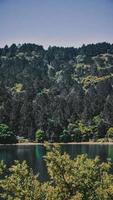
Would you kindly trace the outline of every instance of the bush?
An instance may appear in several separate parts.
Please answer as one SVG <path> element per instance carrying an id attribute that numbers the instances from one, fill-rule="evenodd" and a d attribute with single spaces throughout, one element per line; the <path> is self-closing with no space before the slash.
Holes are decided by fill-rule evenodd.
<path id="1" fill-rule="evenodd" d="M 112 138 L 113 140 L 113 127 L 110 127 L 107 131 L 107 136 L 108 138 Z"/>
<path id="2" fill-rule="evenodd" d="M 8 144 L 12 143 L 16 143 L 17 141 L 17 139 L 13 132 L 12 132 L 6 124 L 0 124 L 0 143 L 4 144 L 8 143 Z"/>
<path id="3" fill-rule="evenodd" d="M 19 143 L 26 143 L 30 142 L 29 139 L 25 138 L 22 136 L 17 136 L 18 142 Z"/>
<path id="4" fill-rule="evenodd" d="M 12 89 L 11 87 L 12 94 L 20 93 L 23 89 L 23 85 L 20 83 L 16 83 Z"/>
<path id="5" fill-rule="evenodd" d="M 71 142 L 71 137 L 67 130 L 64 130 L 63 133 L 61 133 L 60 137 L 59 135 L 60 141 L 61 142 L 65 142 L 63 143 L 67 142 Z"/>
<path id="6" fill-rule="evenodd" d="M 33 175 L 33 174 L 29 169 L 25 161 L 24 160 L 21 164 L 17 161 L 16 160 L 14 164 L 8 171 L 8 176 L 6 176 L 0 180 L 0 199 L 5 200 L 23 200 L 21 199 L 30 200 L 36 200 L 40 199 L 41 200 L 42 193 L 41 190 L 41 185 L 37 179 L 37 176 Z M 4 168 L 5 168 L 1 162 L 0 166 L 1 176 L 5 175 L 6 171 Z M 3 172 L 4 170 L 4 174 Z"/>
<path id="7" fill-rule="evenodd" d="M 84 124 L 80 121 L 76 121 L 74 124 L 70 123 L 69 122 L 68 128 L 68 132 L 71 133 L 71 141 L 74 141 L 79 142 L 83 141 L 85 142 L 92 138 L 92 130 L 91 126 L 86 125 Z"/>
<path id="8" fill-rule="evenodd" d="M 38 129 L 35 134 L 35 141 L 38 142 L 44 142 L 44 140 L 45 136 L 44 131 L 43 131 L 40 129 Z"/>

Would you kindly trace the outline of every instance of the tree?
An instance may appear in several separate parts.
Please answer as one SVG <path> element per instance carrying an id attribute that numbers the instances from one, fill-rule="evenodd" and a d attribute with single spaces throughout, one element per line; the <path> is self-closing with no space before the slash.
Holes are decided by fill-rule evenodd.
<path id="1" fill-rule="evenodd" d="M 65 143 L 66 142 L 70 142 L 71 141 L 71 137 L 68 131 L 69 130 L 63 130 L 63 134 L 62 132 L 59 137 L 60 137 L 60 141 Z"/>
<path id="2" fill-rule="evenodd" d="M 74 124 L 70 123 L 69 123 L 68 127 L 68 131 L 71 132 L 72 140 L 73 141 L 79 142 L 84 141 L 89 141 L 90 138 L 92 138 L 92 130 L 90 126 L 84 124 L 80 121 L 76 121 Z"/>
<path id="3" fill-rule="evenodd" d="M 44 131 L 43 131 L 40 129 L 38 129 L 35 134 L 35 141 L 38 142 L 43 142 L 45 137 Z"/>
<path id="4" fill-rule="evenodd" d="M 9 128 L 6 124 L 0 124 L 0 143 L 4 143 L 2 144 L 7 143 L 16 143 L 17 141 L 16 136 L 14 134 Z"/>
<path id="5" fill-rule="evenodd" d="M 25 161 L 24 161 L 21 163 L 20 163 L 17 161 L 15 161 L 14 166 L 13 164 L 11 168 L 9 168 L 9 175 L 5 177 L 3 178 L 5 179 L 0 180 L 0 189 L 3 191 L 0 193 L 0 197 L 5 200 L 19 200 L 23 199 L 30 200 L 38 200 L 38 199 L 42 200 L 42 196 L 43 196 L 41 189 L 41 183 L 37 180 L 37 176 L 33 175 L 33 174 L 29 169 Z M 2 173 L 3 169 L 3 165 L 2 162 L 0 166 L 1 170 L 2 175 L 5 175 Z"/>
<path id="6" fill-rule="evenodd" d="M 112 138 L 113 140 L 113 127 L 110 127 L 107 131 L 107 136 L 108 138 Z"/>
<path id="7" fill-rule="evenodd" d="M 6 56 L 8 54 L 9 50 L 8 45 L 5 45 L 5 46 L 2 51 L 2 56 Z"/>
<path id="8" fill-rule="evenodd" d="M 66 200 L 74 199 L 77 200 L 77 199 L 88 200 L 92 199 L 93 200 L 111 200 L 113 197 L 113 175 L 109 174 L 110 164 L 108 163 L 101 163 L 98 157 L 96 157 L 93 161 L 92 159 L 88 159 L 86 155 L 81 155 L 77 156 L 74 160 L 70 159 L 69 155 L 65 153 L 63 155 L 61 152 L 58 146 L 53 146 L 53 147 L 52 151 L 49 146 L 49 151 L 45 157 L 50 178 L 50 183 L 52 193 L 47 192 L 49 196 L 50 195 L 48 199 L 52 199 L 52 196 L 53 195 L 57 195 L 53 199 Z"/>
<path id="9" fill-rule="evenodd" d="M 9 53 L 11 57 L 14 56 L 15 56 L 17 49 L 17 48 L 16 44 L 12 44 L 9 49 Z"/>

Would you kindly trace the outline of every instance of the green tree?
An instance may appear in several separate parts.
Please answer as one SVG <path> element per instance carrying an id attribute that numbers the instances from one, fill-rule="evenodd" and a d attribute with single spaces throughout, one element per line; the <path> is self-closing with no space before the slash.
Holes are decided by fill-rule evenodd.
<path id="1" fill-rule="evenodd" d="M 65 130 L 64 128 L 63 133 L 61 133 L 59 137 L 60 137 L 60 141 L 65 143 L 66 142 L 70 142 L 71 140 L 71 136 L 68 131 L 69 130 Z"/>
<path id="2" fill-rule="evenodd" d="M 13 132 L 12 132 L 6 124 L 0 124 L 0 143 L 16 143 L 17 141 L 16 137 Z"/>
<path id="3" fill-rule="evenodd" d="M 77 156 L 74 160 L 70 159 L 69 155 L 65 153 L 61 155 L 61 152 L 58 146 L 54 146 L 52 150 L 52 152 L 50 146 L 49 149 L 50 150 L 47 154 L 45 158 L 46 160 L 48 171 L 50 177 L 50 181 L 49 183 L 51 187 L 52 193 L 47 194 L 51 196 L 47 199 L 52 199 L 52 194 L 57 196 L 53 199 L 66 200 L 75 199 L 75 200 L 79 199 L 86 200 L 111 200 L 113 197 L 113 175 L 109 174 L 110 164 L 108 163 L 101 163 L 98 157 L 96 157 L 93 161 L 92 159 L 88 159 L 86 155 L 81 155 Z"/>
<path id="4" fill-rule="evenodd" d="M 112 138 L 113 140 L 113 127 L 110 127 L 107 131 L 107 136 L 108 138 Z"/>
<path id="5" fill-rule="evenodd" d="M 76 121 L 74 124 L 70 123 L 69 122 L 68 129 L 70 133 L 71 131 L 72 140 L 75 141 L 79 142 L 84 141 L 89 141 L 89 140 L 92 136 L 92 130 L 90 126 L 84 124 L 80 121 Z"/>
<path id="6" fill-rule="evenodd" d="M 38 129 L 35 134 L 35 141 L 38 142 L 43 142 L 45 137 L 44 131 L 43 131 L 40 129 Z"/>
<path id="7" fill-rule="evenodd" d="M 41 183 L 38 182 L 37 176 L 33 175 L 33 174 L 29 169 L 25 161 L 21 163 L 20 163 L 17 161 L 15 161 L 14 165 L 12 165 L 11 169 L 10 167 L 8 172 L 9 174 L 9 175 L 4 177 L 4 179 L 0 180 L 0 188 L 2 191 L 0 194 L 0 199 L 9 200 L 36 200 L 40 199 L 40 200 L 44 199 L 42 197 L 43 195 L 41 189 Z M 3 167 L 1 163 L 0 167 L 2 170 L 3 172 Z"/>

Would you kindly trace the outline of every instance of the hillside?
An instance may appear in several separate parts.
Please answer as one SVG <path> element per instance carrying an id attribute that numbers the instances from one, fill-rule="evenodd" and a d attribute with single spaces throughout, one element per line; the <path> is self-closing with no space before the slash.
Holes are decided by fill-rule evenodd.
<path id="1" fill-rule="evenodd" d="M 0 123 L 6 123 L 14 131 L 16 135 L 24 136 L 33 139 L 36 130 L 40 129 L 44 132 L 44 136 L 46 140 L 63 141 L 67 140 L 70 141 L 86 141 L 90 138 L 98 138 L 105 137 L 108 129 L 113 126 L 113 44 L 103 43 L 97 43 L 99 44 L 84 45 L 80 48 L 49 47 L 47 51 L 41 46 L 33 44 L 25 44 L 16 46 L 15 44 L 11 45 L 10 47 L 6 46 L 0 49 Z"/>

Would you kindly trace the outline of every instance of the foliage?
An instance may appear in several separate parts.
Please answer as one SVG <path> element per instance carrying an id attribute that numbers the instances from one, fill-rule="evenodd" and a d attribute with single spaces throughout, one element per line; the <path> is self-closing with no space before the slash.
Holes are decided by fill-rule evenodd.
<path id="1" fill-rule="evenodd" d="M 107 131 L 107 136 L 108 138 L 112 138 L 113 140 L 113 127 L 110 127 Z"/>
<path id="2" fill-rule="evenodd" d="M 30 171 L 25 161 L 20 164 L 17 160 L 8 171 L 7 176 L 5 175 L 6 169 L 1 161 L 0 168 L 0 174 L 2 175 L 0 178 L 0 200 L 20 200 L 24 199 L 29 200 L 92 200 L 111 200 L 113 197 L 113 175 L 110 171 L 110 163 L 101 163 L 97 156 L 94 160 L 87 158 L 87 155 L 79 155 L 73 161 L 67 153 L 62 154 L 60 150 L 58 145 L 50 146 L 46 145 L 48 150 L 47 154 L 45 157 L 46 162 L 50 179 L 44 183 L 40 183 L 40 182 L 37 176 L 33 175 L 32 171 Z"/>
<path id="3" fill-rule="evenodd" d="M 2 191 L 0 195 L 1 197 L 0 199 L 9 200 L 20 200 L 24 199 L 29 200 L 36 200 L 40 199 L 40 200 L 42 199 L 41 195 L 42 197 L 41 185 L 37 179 L 37 176 L 33 175 L 33 173 L 29 170 L 27 165 L 25 161 L 24 161 L 21 163 L 20 163 L 17 161 L 15 161 L 14 166 L 13 164 L 11 168 L 9 168 L 9 175 L 4 177 L 4 179 L 0 180 L 0 189 L 2 189 Z"/>
<path id="4" fill-rule="evenodd" d="M 72 141 L 80 142 L 83 141 L 89 141 L 89 140 L 92 136 L 92 130 L 91 126 L 86 125 L 80 121 L 76 121 L 75 123 L 69 123 L 68 126 L 68 131 L 71 135 Z"/>
<path id="5" fill-rule="evenodd" d="M 14 87 L 11 88 L 11 90 L 13 94 L 18 93 L 20 93 L 23 89 L 23 85 L 20 83 L 16 83 Z"/>
<path id="6" fill-rule="evenodd" d="M 87 126 L 80 122 L 78 123 L 80 131 L 82 135 L 82 139 L 83 141 L 87 141 L 90 137 L 90 135 L 92 132 L 91 128 Z"/>
<path id="7" fill-rule="evenodd" d="M 92 120 L 91 125 L 92 131 L 94 134 L 95 139 L 101 138 L 105 138 L 108 127 L 108 125 L 101 116 L 102 115 L 96 115 L 98 116 L 94 116 Z"/>
<path id="8" fill-rule="evenodd" d="M 93 200 L 98 199 L 96 200 L 105 199 L 110 199 L 113 195 L 110 191 L 113 185 L 113 176 L 108 173 L 110 166 L 109 164 L 105 163 L 100 164 L 100 160 L 96 157 L 95 160 L 88 159 L 87 156 L 83 155 L 79 156 L 73 160 L 71 160 L 69 156 L 65 152 L 62 156 L 57 146 L 57 149 L 53 147 L 53 151 L 51 153 L 51 151 L 47 154 L 46 159 L 48 170 L 49 175 L 50 175 L 53 186 L 53 189 L 57 195 L 58 200 L 59 199 L 64 199 L 77 198 L 76 195 L 79 194 L 79 198 L 85 200 L 91 199 Z"/>
<path id="9" fill-rule="evenodd" d="M 29 139 L 25 138 L 21 136 L 17 136 L 18 143 L 29 143 L 30 142 Z"/>
<path id="10" fill-rule="evenodd" d="M 2 144 L 7 143 L 16 143 L 17 141 L 16 136 L 14 134 L 9 128 L 6 124 L 0 124 L 0 143 L 4 143 Z"/>
<path id="11" fill-rule="evenodd" d="M 40 129 L 38 129 L 35 133 L 35 141 L 38 142 L 43 142 L 45 137 L 44 131 L 43 131 Z"/>
<path id="12" fill-rule="evenodd" d="M 85 45 L 79 48 L 69 47 L 71 48 L 63 47 L 50 47 L 45 50 L 43 46 L 27 43 L 20 45 L 13 44 L 0 49 L 0 123 L 9 124 L 10 128 L 18 135 L 33 140 L 35 137 L 35 130 L 39 129 L 40 126 L 43 129 L 47 140 L 51 141 L 51 137 L 53 142 L 59 139 L 59 141 L 87 141 L 92 138 L 92 131 L 97 138 L 106 136 L 106 121 L 109 125 L 109 128 L 113 123 L 113 105 L 112 101 L 113 97 L 113 89 L 112 85 L 113 81 L 113 44 L 106 43 L 102 43 Z M 97 125 L 93 124 L 92 120 L 94 116 L 101 114 L 103 116 L 104 120 Z M 69 123 L 73 123 L 74 126 L 71 130 L 68 126 Z M 49 123 L 49 119 L 55 120 L 53 124 Z M 78 124 L 74 122 L 77 121 L 79 120 Z"/>
<path id="13" fill-rule="evenodd" d="M 103 81 L 108 80 L 113 76 L 113 75 L 109 75 L 101 77 L 93 76 L 89 75 L 91 76 L 88 76 L 82 80 L 82 85 L 83 83 L 84 88 L 86 88 L 86 89 L 90 87 L 90 86 Z"/>
<path id="14" fill-rule="evenodd" d="M 60 142 L 65 142 L 63 143 L 67 142 L 71 142 L 71 137 L 67 130 L 63 130 L 63 134 L 62 132 L 59 137 L 60 137 Z"/>

